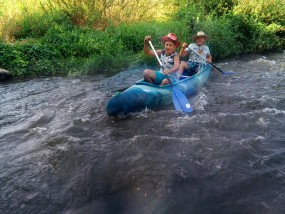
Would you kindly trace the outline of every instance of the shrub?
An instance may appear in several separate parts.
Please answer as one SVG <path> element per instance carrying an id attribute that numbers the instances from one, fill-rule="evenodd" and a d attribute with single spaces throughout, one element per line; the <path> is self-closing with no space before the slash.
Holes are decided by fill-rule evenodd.
<path id="1" fill-rule="evenodd" d="M 17 43 L 12 46 L 8 44 L 0 44 L 0 66 L 11 71 L 13 76 L 18 77 L 32 77 L 52 75 L 57 74 L 57 72 L 61 66 L 59 59 L 61 58 L 59 53 L 54 47 L 44 44 L 37 43 L 35 44 L 21 44 Z"/>
<path id="2" fill-rule="evenodd" d="M 239 44 L 242 53 L 259 53 L 270 50 L 274 48 L 278 48 L 281 49 L 284 44 L 282 44 L 282 40 L 275 34 L 278 29 L 279 25 L 274 24 L 268 26 L 262 22 L 258 19 L 254 17 L 242 14 L 236 14 L 230 13 L 232 14 L 227 14 L 224 18 L 228 20 L 230 24 L 230 27 L 233 31 L 235 35 L 235 40 L 237 44 Z"/>
<path id="3" fill-rule="evenodd" d="M 250 0 L 242 0 L 233 9 L 233 13 L 236 14 L 243 14 L 247 15 L 260 19 L 263 23 L 270 24 L 274 23 L 285 26 L 285 18 L 284 20 L 285 12 L 285 5 L 284 0 L 258 0 L 254 1 Z"/>
<path id="4" fill-rule="evenodd" d="M 71 26 L 71 24 L 67 16 L 63 13 L 59 11 L 52 11 L 48 13 L 36 12 L 38 13 L 28 14 L 24 15 L 22 20 L 17 22 L 17 31 L 15 31 L 13 36 L 18 40 L 32 37 L 33 38 L 39 38 L 43 37 L 47 33 L 51 26 L 57 25 L 64 26 Z"/>
<path id="5" fill-rule="evenodd" d="M 27 70 L 28 65 L 29 63 L 26 59 L 25 54 L 20 51 L 16 48 L 9 45 L 1 44 L 0 42 L 0 67 L 7 69 L 7 70 L 12 71 L 12 75 L 15 76 L 20 77 L 24 76 L 24 74 Z"/>
<path id="6" fill-rule="evenodd" d="M 250 6 L 245 8 L 241 5 L 233 5 L 237 1 L 227 0 L 218 1 L 178 0 L 164 0 L 168 5 L 164 5 L 154 13 L 156 7 L 144 15 L 145 9 L 149 9 L 150 5 L 144 5 L 149 1 L 139 4 L 139 14 L 130 13 L 134 10 L 127 10 L 120 12 L 120 8 L 125 6 L 129 9 L 136 7 L 136 1 L 118 1 L 122 4 L 118 7 L 110 0 L 107 8 L 100 8 L 104 16 L 98 16 L 98 11 L 93 14 L 94 2 L 87 1 L 83 4 L 73 1 L 74 5 L 70 5 L 71 1 L 60 0 L 54 1 L 47 0 L 46 13 L 40 11 L 31 13 L 26 9 L 22 11 L 21 16 L 4 23 L 6 31 L 1 35 L 17 39 L 11 44 L 0 44 L 0 66 L 9 70 L 17 77 L 24 77 L 65 74 L 92 74 L 97 73 L 112 74 L 134 64 L 157 64 L 156 58 L 146 56 L 143 52 L 143 40 L 146 35 L 151 35 L 154 46 L 158 49 L 163 48 L 161 37 L 171 32 L 177 35 L 181 43 L 185 42 L 190 43 L 192 35 L 201 30 L 210 35 L 208 43 L 215 60 L 238 54 L 249 53 L 258 53 L 276 48 L 280 49 L 285 46 L 284 33 L 284 5 L 276 4 L 282 0 L 260 0 L 256 1 L 242 0 L 242 2 L 247 2 Z M 147 18 L 162 15 L 157 11 L 167 6 L 168 18 L 161 21 L 155 21 Z M 0 9 L 0 19 L 1 29 L 6 16 L 2 16 L 5 10 Z M 262 2 L 266 3 L 262 10 L 258 10 Z M 140 20 L 140 22 L 131 23 L 133 20 Z M 124 23 L 119 24 L 120 20 L 125 20 Z M 173 14 L 177 6 L 179 10 Z M 110 17 L 110 21 L 106 21 L 106 17 Z M 120 13 L 123 17 L 117 17 Z M 6 38 L 1 41 L 8 41 Z M 273 2 L 271 6 L 268 2 Z M 112 14 L 113 10 L 117 12 Z"/>

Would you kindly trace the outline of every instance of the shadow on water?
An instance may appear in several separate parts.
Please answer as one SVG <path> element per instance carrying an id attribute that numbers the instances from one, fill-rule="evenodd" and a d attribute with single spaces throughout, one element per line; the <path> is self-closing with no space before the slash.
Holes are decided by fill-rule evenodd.
<path id="1" fill-rule="evenodd" d="M 284 212 L 285 186 L 285 150 L 284 146 L 285 106 L 284 90 L 285 90 L 284 54 L 274 54 L 265 56 L 253 56 L 247 59 L 236 59 L 230 62 L 216 64 L 222 69 L 234 71 L 235 75 L 225 76 L 214 70 L 209 81 L 196 95 L 190 98 L 194 111 L 189 116 L 175 111 L 172 105 L 160 111 L 147 110 L 122 118 L 108 117 L 105 112 L 105 105 L 114 92 L 132 84 L 141 77 L 141 69 L 130 69 L 110 78 L 100 76 L 84 78 L 47 78 L 0 85 L 0 198 L 0 213 L 64 213 L 68 214 L 91 213 L 242 213 L 280 213 Z"/>

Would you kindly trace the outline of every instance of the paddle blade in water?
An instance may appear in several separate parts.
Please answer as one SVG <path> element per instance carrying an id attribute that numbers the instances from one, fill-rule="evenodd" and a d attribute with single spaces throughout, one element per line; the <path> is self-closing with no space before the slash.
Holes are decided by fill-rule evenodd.
<path id="1" fill-rule="evenodd" d="M 189 101 L 185 95 L 179 90 L 174 87 L 173 86 L 172 100 L 174 104 L 176 110 L 178 111 L 182 111 L 188 113 L 192 112 L 192 107 Z"/>
<path id="2" fill-rule="evenodd" d="M 230 75 L 234 74 L 234 72 L 228 71 L 223 71 L 223 75 Z"/>

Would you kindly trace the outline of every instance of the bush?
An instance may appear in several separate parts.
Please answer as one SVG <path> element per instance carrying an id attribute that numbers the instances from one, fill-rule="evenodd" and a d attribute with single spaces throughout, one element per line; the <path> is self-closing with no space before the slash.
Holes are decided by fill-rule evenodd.
<path id="1" fill-rule="evenodd" d="M 236 15 L 232 13 L 231 14 L 227 14 L 224 18 L 228 20 L 230 24 L 230 28 L 233 30 L 236 44 L 239 44 L 241 52 L 244 53 L 259 53 L 270 50 L 274 48 L 281 49 L 284 44 L 282 44 L 282 40 L 276 35 L 276 31 L 279 29 L 279 25 L 274 24 L 268 26 L 262 22 L 258 19 L 248 15 L 240 14 Z"/>
<path id="2" fill-rule="evenodd" d="M 2 44 L 0 46 L 0 65 L 6 69 L 12 72 L 12 75 L 16 77 L 30 77 L 47 76 L 57 74 L 59 74 L 58 71 L 61 66 L 60 60 L 61 58 L 59 53 L 54 47 L 44 44 L 36 43 L 38 44 L 21 44 L 17 43 L 12 46 L 7 44 L 6 45 Z"/>
<path id="3" fill-rule="evenodd" d="M 11 71 L 15 77 L 26 77 L 65 74 L 88 74 L 103 73 L 109 75 L 119 71 L 131 65 L 142 64 L 157 64 L 155 57 L 148 57 L 143 52 L 143 43 L 145 35 L 151 35 L 154 46 L 158 49 L 163 48 L 161 37 L 171 32 L 177 35 L 181 43 L 186 42 L 190 44 L 192 35 L 201 30 L 209 35 L 210 39 L 207 43 L 215 60 L 238 54 L 249 53 L 259 53 L 274 49 L 280 49 L 285 47 L 284 34 L 284 19 L 279 17 L 284 11 L 278 9 L 276 4 L 272 7 L 268 6 L 273 19 L 264 18 L 259 12 L 257 16 L 252 6 L 250 12 L 244 11 L 239 4 L 236 8 L 231 0 L 225 0 L 220 2 L 191 0 L 165 0 L 175 6 L 180 7 L 177 13 L 168 15 L 168 19 L 162 22 L 150 20 L 146 22 L 136 22 L 131 24 L 123 23 L 114 26 L 110 25 L 94 29 L 97 16 L 89 19 L 92 14 L 82 17 L 86 22 L 83 26 L 79 18 L 84 14 L 81 10 L 72 15 L 73 7 L 66 8 L 65 12 L 60 12 L 54 3 L 54 10 L 44 13 L 36 12 L 32 14 L 26 12 L 19 22 L 5 23 L 7 30 L 17 41 L 11 44 L 0 44 L 0 66 Z M 75 8 L 83 6 L 76 2 Z M 109 6 L 108 11 L 113 11 L 114 7 Z M 133 0 L 127 2 L 133 6 Z M 215 10 L 209 9 L 212 4 Z M 142 16 L 142 10 L 139 15 L 135 18 Z M 65 1 L 57 0 L 60 4 Z M 54 1 L 47 1 L 52 5 Z M 130 12 L 124 10 L 124 14 Z M 266 2 L 274 0 L 263 0 Z M 173 12 L 172 7 L 169 11 Z"/>
<path id="4" fill-rule="evenodd" d="M 21 21 L 17 21 L 15 26 L 11 26 L 15 30 L 11 30 L 11 34 L 10 37 L 12 37 L 17 40 L 22 40 L 28 38 L 40 38 L 44 36 L 48 32 L 51 27 L 55 25 L 66 26 L 66 28 L 71 27 L 71 23 L 68 18 L 65 14 L 59 11 L 51 11 L 53 12 L 45 13 L 40 12 L 42 13 L 36 12 L 38 13 L 28 14 L 24 15 Z"/>
<path id="5" fill-rule="evenodd" d="M 23 75 L 27 70 L 28 65 L 29 63 L 26 59 L 25 55 L 15 47 L 9 46 L 11 45 L 0 44 L 0 66 L 10 71 L 12 71 L 12 75 L 18 77 L 22 77 Z"/>
<path id="6" fill-rule="evenodd" d="M 260 19 L 260 21 L 268 25 L 273 23 L 278 24 L 284 26 L 285 24 L 285 18 L 284 20 L 285 12 L 285 7 L 284 0 L 258 0 L 254 1 L 250 0 L 241 0 L 239 4 L 234 7 L 233 12 L 235 14 L 242 14 L 250 16 L 256 18 Z"/>

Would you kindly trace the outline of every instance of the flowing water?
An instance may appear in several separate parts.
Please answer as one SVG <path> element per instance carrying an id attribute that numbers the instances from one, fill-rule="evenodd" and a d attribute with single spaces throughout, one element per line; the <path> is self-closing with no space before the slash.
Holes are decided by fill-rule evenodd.
<path id="1" fill-rule="evenodd" d="M 100 76 L 80 78 L 46 78 L 20 82 L 12 82 L 0 85 L 0 213 L 7 214 L 22 213 L 109 214 L 151 214 L 194 213 L 200 214 L 227 213 L 274 214 L 285 213 L 285 53 L 277 53 L 230 60 L 214 64 L 225 71 L 233 71 L 234 75 L 223 75 L 214 69 L 208 83 L 194 96 L 189 99 L 195 111 L 188 115 L 174 111 L 174 107 L 170 106 L 160 111 L 147 110 L 122 118 L 108 117 L 105 112 L 105 105 L 115 91 L 133 84 L 137 80 L 141 78 L 143 68 L 130 69 L 110 78 Z"/>

